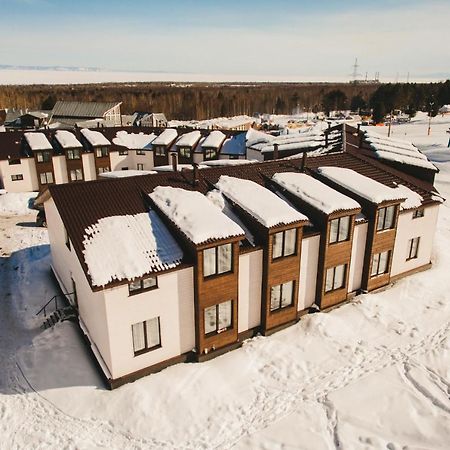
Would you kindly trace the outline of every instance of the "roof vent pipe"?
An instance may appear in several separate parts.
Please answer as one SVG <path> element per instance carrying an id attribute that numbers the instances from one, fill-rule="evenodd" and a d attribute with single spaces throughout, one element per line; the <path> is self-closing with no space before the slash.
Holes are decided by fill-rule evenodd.
<path id="1" fill-rule="evenodd" d="M 177 172 L 178 169 L 177 164 L 177 153 L 173 152 L 171 154 L 171 158 L 172 168 L 173 172 Z"/>
<path id="2" fill-rule="evenodd" d="M 301 165 L 301 172 L 305 172 L 307 156 L 307 152 L 305 151 L 304 151 L 302 156 Z"/>
<path id="3" fill-rule="evenodd" d="M 193 163 L 193 186 L 195 186 L 199 184 L 199 170 L 198 165 L 197 163 Z"/>
<path id="4" fill-rule="evenodd" d="M 278 159 L 279 157 L 279 153 L 278 144 L 276 143 L 274 143 L 274 146 L 273 159 Z"/>

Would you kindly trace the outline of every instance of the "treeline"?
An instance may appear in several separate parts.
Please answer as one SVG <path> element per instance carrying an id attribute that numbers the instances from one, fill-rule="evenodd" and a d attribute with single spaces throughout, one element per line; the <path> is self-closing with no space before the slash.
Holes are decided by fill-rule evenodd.
<path id="1" fill-rule="evenodd" d="M 193 84 L 145 83 L 127 84 L 114 84 L 62 85 L 0 86 L 0 109 L 5 107 L 23 109 L 51 109 L 57 100 L 76 101 L 123 101 L 122 110 L 125 115 L 138 111 L 164 112 L 169 119 L 178 119 L 182 120 L 195 119 L 199 120 L 213 117 L 238 115 L 243 114 L 251 115 L 256 112 L 265 113 L 290 114 L 297 108 L 314 111 L 323 110 L 324 97 L 331 92 L 338 90 L 348 99 L 358 96 L 367 102 L 379 86 L 375 84 L 359 85 L 347 83 L 281 83 L 229 84 L 215 83 L 210 84 L 198 83 Z"/>
<path id="2" fill-rule="evenodd" d="M 315 111 L 329 111 L 350 109 L 354 111 L 373 109 L 374 118 L 377 122 L 393 109 L 399 109 L 413 114 L 418 110 L 431 111 L 434 115 L 442 105 L 450 103 L 450 80 L 442 83 L 372 84 L 337 83 L 257 83 L 253 84 L 211 83 L 182 84 L 178 83 L 123 83 L 76 85 L 60 85 L 0 86 L 0 108 L 33 109 L 51 109 L 57 100 L 76 101 L 123 101 L 122 112 L 128 114 L 139 111 L 164 112 L 168 118 L 184 120 L 195 119 L 199 120 L 213 117 L 260 113 L 290 114 L 297 109 Z"/>

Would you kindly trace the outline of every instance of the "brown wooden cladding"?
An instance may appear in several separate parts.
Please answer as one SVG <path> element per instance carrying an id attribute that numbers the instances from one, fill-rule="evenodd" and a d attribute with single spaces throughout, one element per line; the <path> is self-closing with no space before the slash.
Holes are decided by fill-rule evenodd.
<path id="1" fill-rule="evenodd" d="M 331 218 L 345 217 L 349 215 L 348 213 L 339 215 L 333 214 L 325 224 L 325 230 L 321 233 L 319 253 L 319 263 L 317 276 L 316 293 L 316 302 L 321 309 L 324 309 L 346 301 L 348 296 L 348 289 L 349 271 L 351 259 L 352 246 L 355 223 L 355 215 L 350 215 L 350 223 L 349 236 L 348 240 L 330 244 Z M 326 293 L 325 288 L 326 273 L 328 268 L 344 265 L 345 263 L 347 266 L 345 274 L 345 283 L 343 287 Z"/>
<path id="2" fill-rule="evenodd" d="M 195 280 L 195 313 L 196 335 L 196 347 L 198 355 L 218 349 L 237 342 L 238 340 L 238 290 L 239 268 L 239 241 L 234 240 L 233 244 L 232 271 L 227 273 L 212 276 L 205 278 L 203 274 L 203 249 L 197 251 L 197 261 L 194 272 Z M 231 300 L 232 302 L 232 324 L 231 328 L 220 333 L 205 336 L 204 319 L 204 312 L 205 308 L 225 302 Z M 210 245 L 204 248 L 209 248 L 226 243 L 221 241 L 215 244 L 214 246 Z"/>
<path id="3" fill-rule="evenodd" d="M 108 149 L 108 155 L 106 156 L 98 157 L 97 154 L 95 146 L 94 149 L 94 158 L 96 170 L 96 174 L 98 175 L 99 173 L 99 169 L 102 168 L 102 169 L 106 168 L 110 170 L 111 170 L 110 149 Z"/>
<path id="4" fill-rule="evenodd" d="M 39 191 L 46 188 L 50 184 L 55 184 L 55 177 L 53 165 L 53 161 L 54 151 L 50 149 L 51 150 L 43 150 L 50 153 L 50 158 L 48 162 L 38 162 L 37 157 L 37 153 L 41 153 L 43 151 L 33 151 L 33 155 L 34 157 L 38 181 Z M 41 173 L 45 173 L 48 172 L 52 172 L 53 183 L 49 183 L 43 184 L 41 182 Z"/>
<path id="5" fill-rule="evenodd" d="M 263 280 L 261 310 L 261 332 L 264 334 L 272 329 L 296 320 L 297 318 L 298 295 L 300 279 L 301 244 L 302 240 L 302 226 L 293 227 L 292 225 L 274 228 L 269 231 L 267 235 L 267 242 L 264 246 L 263 267 Z M 275 259 L 272 258 L 274 233 L 286 230 L 296 228 L 297 232 L 296 249 L 296 254 Z M 276 286 L 290 281 L 294 281 L 293 292 L 293 301 L 292 305 L 275 311 L 270 311 L 271 287 Z"/>
<path id="6" fill-rule="evenodd" d="M 83 167 L 82 158 L 82 150 L 78 149 L 80 153 L 80 158 L 78 159 L 69 159 L 67 155 L 68 148 L 65 151 L 65 159 L 66 163 L 67 171 L 68 182 L 72 182 L 70 172 L 72 170 L 81 169 L 82 173 L 83 180 L 85 179 L 85 175 Z"/>

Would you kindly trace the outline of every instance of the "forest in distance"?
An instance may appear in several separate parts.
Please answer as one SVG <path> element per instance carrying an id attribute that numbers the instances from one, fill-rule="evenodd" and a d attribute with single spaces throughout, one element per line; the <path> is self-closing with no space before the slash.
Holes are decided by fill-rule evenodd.
<path id="1" fill-rule="evenodd" d="M 321 111 L 373 109 L 375 118 L 381 117 L 392 109 L 401 109 L 413 113 L 418 110 L 431 111 L 434 115 L 439 107 L 450 102 L 450 80 L 439 83 L 399 83 L 395 84 L 367 83 L 185 83 L 111 83 L 76 85 L 8 85 L 0 86 L 0 109 L 9 108 L 35 110 L 50 110 L 57 100 L 74 101 L 94 101 L 99 102 L 122 101 L 122 114 L 131 114 L 136 111 L 163 112 L 168 119 L 189 120 L 201 120 L 214 117 L 224 117 L 244 114 L 251 115 L 258 113 L 291 114 L 297 110 L 317 112 Z"/>

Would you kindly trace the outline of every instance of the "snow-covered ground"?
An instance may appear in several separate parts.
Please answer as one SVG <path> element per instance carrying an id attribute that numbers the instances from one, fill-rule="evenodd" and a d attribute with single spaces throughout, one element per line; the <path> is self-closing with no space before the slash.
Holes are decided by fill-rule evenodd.
<path id="1" fill-rule="evenodd" d="M 441 207 L 432 269 L 402 280 L 383 292 L 358 297 L 352 302 L 330 312 L 305 316 L 298 324 L 270 337 L 257 337 L 246 342 L 242 348 L 205 363 L 177 365 L 111 392 L 105 389 L 73 324 L 66 322 L 46 331 L 40 330 L 41 319 L 35 317 L 35 311 L 57 291 L 49 275 L 50 257 L 46 230 L 29 226 L 35 215 L 1 216 L 0 305 L 0 449 L 133 449 L 156 448 L 319 449 L 448 449 L 450 431 L 450 278 L 447 273 L 450 262 L 450 208 L 445 202 Z M 450 151 L 447 147 L 450 119 L 433 118 L 431 136 L 427 137 L 427 119 L 420 118 L 409 124 L 395 126 L 393 136 L 410 139 L 438 165 L 437 188 L 450 199 Z"/>

